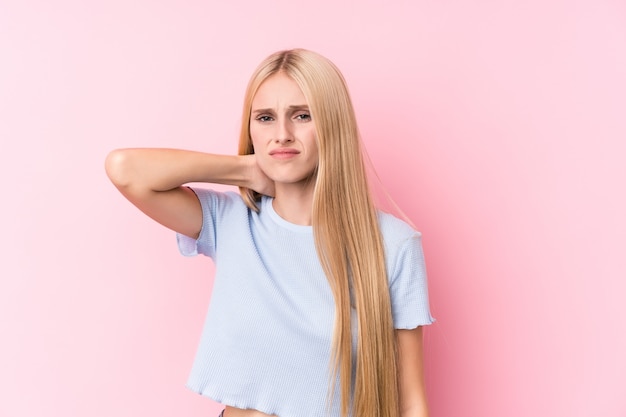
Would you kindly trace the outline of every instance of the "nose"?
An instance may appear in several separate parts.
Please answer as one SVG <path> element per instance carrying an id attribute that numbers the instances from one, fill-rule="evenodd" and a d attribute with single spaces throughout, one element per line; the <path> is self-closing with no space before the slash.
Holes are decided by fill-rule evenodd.
<path id="1" fill-rule="evenodd" d="M 283 144 L 292 142 L 294 140 L 292 128 L 288 119 L 286 118 L 277 121 L 276 125 L 275 138 L 275 142 Z"/>

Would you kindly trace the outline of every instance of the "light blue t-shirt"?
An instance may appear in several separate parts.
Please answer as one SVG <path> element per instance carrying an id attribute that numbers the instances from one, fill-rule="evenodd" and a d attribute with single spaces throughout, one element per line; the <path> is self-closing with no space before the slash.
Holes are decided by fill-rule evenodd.
<path id="1" fill-rule="evenodd" d="M 239 194 L 232 192 L 222 193 L 199 188 L 193 188 L 202 205 L 203 227 L 197 240 L 178 234 L 178 245 L 182 254 L 188 256 L 203 254 L 214 259 L 216 270 L 211 300 L 197 353 L 187 385 L 190 389 L 223 404 L 245 409 L 250 408 L 281 417 L 319 417 L 325 415 L 330 371 L 329 362 L 334 319 L 334 297 L 318 258 L 314 243 L 312 227 L 293 224 L 283 219 L 274 211 L 271 197 L 262 197 L 259 213 L 249 210 Z M 421 243 L 421 235 L 404 222 L 381 211 L 379 218 L 384 241 L 394 324 L 396 329 L 408 329 L 434 322 L 429 310 L 426 274 Z M 339 416 L 339 398 L 336 394 L 329 416 Z"/>

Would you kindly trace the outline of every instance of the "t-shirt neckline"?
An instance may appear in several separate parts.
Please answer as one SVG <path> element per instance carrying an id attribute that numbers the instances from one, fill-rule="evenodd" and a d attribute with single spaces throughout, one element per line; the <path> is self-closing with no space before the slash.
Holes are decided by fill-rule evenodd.
<path id="1" fill-rule="evenodd" d="M 274 210 L 273 205 L 274 197 L 263 196 L 262 203 L 262 210 L 267 212 L 269 216 L 274 222 L 280 226 L 288 229 L 295 232 L 302 233 L 312 233 L 312 226 L 306 225 L 301 225 L 289 222 L 283 218 Z"/>

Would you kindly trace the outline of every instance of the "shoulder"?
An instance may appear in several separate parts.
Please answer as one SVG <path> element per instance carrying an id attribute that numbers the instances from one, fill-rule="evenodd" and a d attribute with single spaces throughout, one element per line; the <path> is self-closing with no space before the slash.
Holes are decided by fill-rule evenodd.
<path id="1" fill-rule="evenodd" d="M 390 281 L 393 282 L 406 271 L 411 267 L 423 264 L 423 254 L 421 238 L 421 233 L 405 221 L 400 219 L 393 215 L 379 211 L 378 215 L 380 228 L 385 252 L 385 259 L 390 277 Z"/>
<path id="2" fill-rule="evenodd" d="M 421 233 L 405 221 L 391 214 L 378 210 L 378 219 L 383 240 L 386 246 L 390 246 L 401 245 L 408 240 L 421 238 Z"/>

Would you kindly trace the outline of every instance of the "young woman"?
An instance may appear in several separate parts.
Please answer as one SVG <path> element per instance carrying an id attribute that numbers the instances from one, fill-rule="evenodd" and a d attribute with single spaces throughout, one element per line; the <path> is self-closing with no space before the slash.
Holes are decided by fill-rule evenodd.
<path id="1" fill-rule="evenodd" d="M 428 415 L 422 367 L 422 326 L 431 323 L 420 234 L 401 220 L 376 210 L 369 192 L 354 112 L 344 78 L 328 59 L 305 49 L 276 52 L 263 61 L 251 78 L 246 92 L 238 156 L 231 156 L 170 149 L 124 149 L 111 152 L 106 161 L 107 174 L 123 195 L 146 214 L 177 233 L 179 248 L 184 255 L 205 254 L 213 259 L 216 266 L 215 283 L 201 341 L 187 387 L 225 405 L 224 417 L 347 417 L 423 417 Z M 191 181 L 239 186 L 240 193 L 185 187 Z"/>

